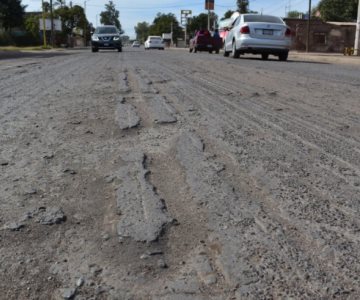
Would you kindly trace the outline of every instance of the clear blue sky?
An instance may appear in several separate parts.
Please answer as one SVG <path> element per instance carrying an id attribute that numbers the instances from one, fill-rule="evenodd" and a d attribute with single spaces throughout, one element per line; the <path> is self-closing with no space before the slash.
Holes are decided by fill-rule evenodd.
<path id="1" fill-rule="evenodd" d="M 192 10 L 193 16 L 205 12 L 204 7 L 205 0 L 113 0 L 116 9 L 120 11 L 120 21 L 125 34 L 133 38 L 135 37 L 134 27 L 139 22 L 145 21 L 151 24 L 158 12 L 165 13 L 174 13 L 180 20 L 180 11 L 184 9 Z M 309 0 L 250 0 L 250 9 L 256 11 L 279 16 L 284 17 L 286 11 L 293 10 L 297 10 L 305 13 L 308 9 Z M 108 3 L 108 0 L 86 0 L 86 11 L 87 19 L 95 26 L 100 24 L 100 12 L 104 10 L 105 3 Z M 236 0 L 215 0 L 215 13 L 221 18 L 228 9 L 236 10 Z M 22 0 L 22 4 L 27 6 L 26 11 L 41 11 L 41 0 Z M 73 4 L 84 6 L 85 0 L 72 0 Z M 312 0 L 312 6 L 317 5 L 320 0 Z M 66 0 L 68 6 L 71 0 Z"/>

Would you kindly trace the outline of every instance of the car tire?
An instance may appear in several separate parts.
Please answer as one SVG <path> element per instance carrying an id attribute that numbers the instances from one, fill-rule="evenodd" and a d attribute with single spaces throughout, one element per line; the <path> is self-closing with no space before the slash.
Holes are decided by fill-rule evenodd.
<path id="1" fill-rule="evenodd" d="M 118 52 L 122 52 L 122 48 L 118 48 Z"/>
<path id="2" fill-rule="evenodd" d="M 232 47 L 232 57 L 236 59 L 240 57 L 240 53 L 236 48 L 236 44 L 234 40 Z"/>
<path id="3" fill-rule="evenodd" d="M 286 61 L 288 58 L 288 52 L 282 52 L 284 53 L 280 53 L 279 56 L 279 60 L 282 61 Z"/>
<path id="4" fill-rule="evenodd" d="M 195 46 L 194 51 L 194 53 L 197 53 L 197 48 Z"/>
<path id="5" fill-rule="evenodd" d="M 269 54 L 264 53 L 266 54 L 261 54 L 262 60 L 268 60 L 269 56 Z"/>
<path id="6" fill-rule="evenodd" d="M 219 54 L 219 50 L 215 50 L 217 51 L 214 53 Z"/>
<path id="7" fill-rule="evenodd" d="M 209 50 L 209 53 L 212 54 L 213 52 L 213 50 Z"/>
<path id="8" fill-rule="evenodd" d="M 224 43 L 224 48 L 223 49 L 224 51 L 223 56 L 225 57 L 229 57 L 230 52 L 225 50 L 227 49 L 226 48 Z"/>
<path id="9" fill-rule="evenodd" d="M 98 48 L 94 47 L 92 47 L 91 50 L 93 52 L 98 52 Z"/>
<path id="10" fill-rule="evenodd" d="M 191 48 L 189 48 L 189 52 L 192 53 L 193 51 L 193 49 Z"/>

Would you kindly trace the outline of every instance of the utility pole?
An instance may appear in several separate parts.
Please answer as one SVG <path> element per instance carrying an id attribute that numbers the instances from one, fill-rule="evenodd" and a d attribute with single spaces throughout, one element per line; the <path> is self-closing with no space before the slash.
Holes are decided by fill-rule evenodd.
<path id="1" fill-rule="evenodd" d="M 356 30 L 355 42 L 354 49 L 354 55 L 359 56 L 360 56 L 360 0 L 359 0 L 358 7 L 357 21 Z"/>
<path id="2" fill-rule="evenodd" d="M 47 48 L 46 35 L 46 29 L 45 14 L 44 1 L 42 0 L 42 15 L 43 31 L 43 47 L 46 48 Z"/>
<path id="3" fill-rule="evenodd" d="M 208 25 L 207 28 L 209 32 L 210 30 L 210 9 L 208 9 Z"/>
<path id="4" fill-rule="evenodd" d="M 173 22 L 171 22 L 171 48 L 173 45 Z"/>
<path id="5" fill-rule="evenodd" d="M 310 34 L 310 30 L 311 14 L 311 0 L 309 0 L 309 7 L 308 14 L 307 31 L 307 35 L 306 48 L 306 52 L 309 52 Z"/>
<path id="6" fill-rule="evenodd" d="M 86 10 L 86 2 L 90 0 L 85 0 L 84 3 L 84 14 L 85 18 L 84 23 L 84 45 L 86 48 L 87 44 L 86 36 L 87 26 Z"/>
<path id="7" fill-rule="evenodd" d="M 53 0 L 50 0 L 50 11 L 51 27 L 51 45 L 53 49 L 54 47 L 54 27 L 53 10 Z"/>

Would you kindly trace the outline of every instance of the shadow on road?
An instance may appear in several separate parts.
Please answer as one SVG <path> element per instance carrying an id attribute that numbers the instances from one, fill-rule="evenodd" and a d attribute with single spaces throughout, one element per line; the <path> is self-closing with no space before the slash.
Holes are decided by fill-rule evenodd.
<path id="1" fill-rule="evenodd" d="M 298 63 L 315 64 L 328 65 L 332 63 L 325 62 L 313 61 L 297 60 L 293 60 L 289 59 L 285 62 L 288 63 Z M 260 58 L 256 57 L 240 57 L 242 59 L 251 60 L 264 61 Z M 272 61 L 279 62 L 279 60 L 275 58 L 270 58 L 265 61 Z"/>
<path id="2" fill-rule="evenodd" d="M 1 51 L 0 49 L 0 60 L 5 59 L 27 58 L 48 58 L 73 54 L 68 52 L 62 51 L 57 52 L 53 51 L 41 51 L 35 52 L 9 51 Z"/>

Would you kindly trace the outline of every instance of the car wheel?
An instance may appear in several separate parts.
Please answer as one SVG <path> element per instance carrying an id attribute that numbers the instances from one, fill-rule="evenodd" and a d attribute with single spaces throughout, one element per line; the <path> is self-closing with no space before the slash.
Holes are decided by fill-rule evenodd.
<path id="1" fill-rule="evenodd" d="M 193 51 L 193 49 L 191 48 L 189 48 L 189 52 L 192 53 Z"/>
<path id="2" fill-rule="evenodd" d="M 269 54 L 263 54 L 261 55 L 262 59 L 263 60 L 268 60 L 269 56 Z"/>
<path id="3" fill-rule="evenodd" d="M 212 54 L 213 52 L 213 50 L 209 50 L 209 53 Z"/>
<path id="4" fill-rule="evenodd" d="M 98 48 L 94 47 L 91 48 L 92 52 L 98 52 Z"/>
<path id="5" fill-rule="evenodd" d="M 219 54 L 219 50 L 215 50 L 217 51 L 214 53 Z"/>
<path id="6" fill-rule="evenodd" d="M 240 53 L 236 48 L 236 44 L 234 40 L 232 47 L 232 57 L 236 59 L 239 58 L 240 54 Z"/>
<path id="7" fill-rule="evenodd" d="M 197 48 L 195 46 L 194 51 L 194 53 L 197 53 Z"/>
<path id="8" fill-rule="evenodd" d="M 224 50 L 223 48 L 224 52 L 224 54 L 223 52 L 224 57 L 229 57 L 230 52 L 226 51 L 226 48 L 224 43 Z"/>
<path id="9" fill-rule="evenodd" d="M 122 52 L 122 48 L 118 48 L 118 52 Z"/>
<path id="10" fill-rule="evenodd" d="M 288 58 L 288 52 L 283 52 L 285 53 L 280 53 L 279 58 L 280 61 L 286 61 Z"/>

